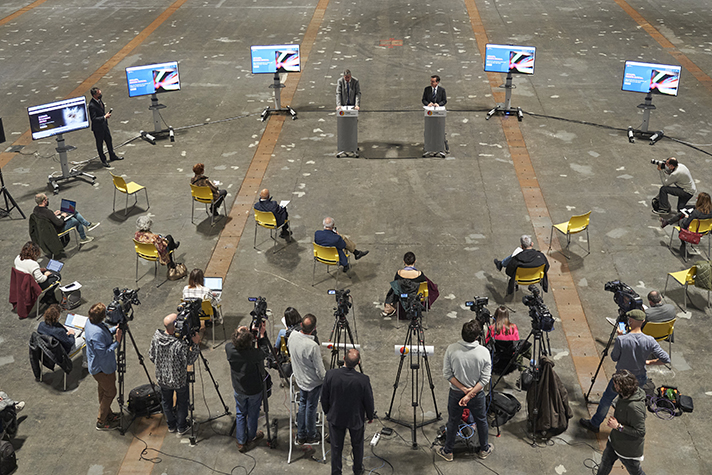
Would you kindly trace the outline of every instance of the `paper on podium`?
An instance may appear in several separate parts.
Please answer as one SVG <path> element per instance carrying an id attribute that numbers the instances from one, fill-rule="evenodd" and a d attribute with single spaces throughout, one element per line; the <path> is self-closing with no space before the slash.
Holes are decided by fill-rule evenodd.
<path id="1" fill-rule="evenodd" d="M 394 345 L 395 354 L 399 356 L 403 354 L 407 355 L 412 351 L 423 353 L 423 352 L 427 355 L 432 356 L 434 353 L 434 346 L 425 346 L 423 351 L 423 347 L 414 346 L 410 345 L 406 346 L 402 345 Z"/>
<path id="2" fill-rule="evenodd" d="M 424 115 L 428 117 L 444 117 L 448 114 L 445 106 L 424 106 Z"/>
<path id="3" fill-rule="evenodd" d="M 87 316 L 83 316 L 75 314 L 68 314 L 65 322 L 65 326 L 73 328 L 79 330 L 84 330 L 85 327 L 88 320 Z"/>
<path id="4" fill-rule="evenodd" d="M 290 200 L 281 200 L 279 204 L 280 207 L 285 208 L 290 202 Z"/>

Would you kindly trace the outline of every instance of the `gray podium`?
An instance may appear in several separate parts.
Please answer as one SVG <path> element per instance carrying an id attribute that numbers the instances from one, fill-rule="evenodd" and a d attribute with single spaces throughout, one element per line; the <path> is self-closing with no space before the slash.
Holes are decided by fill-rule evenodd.
<path id="1" fill-rule="evenodd" d="M 424 152 L 423 157 L 434 156 L 439 156 L 444 157 L 448 148 L 445 136 L 445 124 L 447 112 L 445 107 L 432 107 L 426 106 L 424 110 Z"/>
<path id="2" fill-rule="evenodd" d="M 337 148 L 338 152 L 336 156 L 339 157 L 352 155 L 358 158 L 358 110 L 351 107 L 347 107 L 336 110 L 337 124 Z"/>

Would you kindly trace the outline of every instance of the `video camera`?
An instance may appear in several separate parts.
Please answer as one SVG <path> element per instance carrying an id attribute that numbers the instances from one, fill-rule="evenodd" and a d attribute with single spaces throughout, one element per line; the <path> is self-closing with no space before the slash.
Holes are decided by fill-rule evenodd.
<path id="1" fill-rule="evenodd" d="M 351 300 L 349 296 L 350 292 L 350 289 L 342 290 L 331 289 L 327 291 L 329 295 L 335 295 L 337 305 L 334 309 L 334 316 L 341 318 L 346 318 L 349 310 L 352 306 Z"/>
<path id="2" fill-rule="evenodd" d="M 489 299 L 488 297 L 481 297 L 475 296 L 473 301 L 466 301 L 465 305 L 470 308 L 470 311 L 476 312 L 476 321 L 481 325 L 489 325 L 491 319 L 491 315 L 490 311 L 485 307 L 488 303 Z"/>
<path id="3" fill-rule="evenodd" d="M 254 307 L 250 314 L 252 317 L 252 321 L 250 326 L 250 330 L 253 334 L 256 342 L 259 337 L 259 328 L 262 322 L 266 322 L 268 318 L 267 311 L 267 305 L 266 298 L 260 297 L 248 297 L 248 301 L 254 302 Z"/>
<path id="4" fill-rule="evenodd" d="M 529 307 L 529 313 L 531 320 L 532 330 L 539 331 L 549 332 L 553 330 L 555 321 L 540 295 L 540 291 L 534 283 L 527 288 L 532 294 L 523 296 L 522 301 L 525 306 Z"/>
<path id="5" fill-rule="evenodd" d="M 125 288 L 120 290 L 117 286 L 113 291 L 114 296 L 112 301 L 108 306 L 106 310 L 106 322 L 112 325 L 124 324 L 133 319 L 134 314 L 132 305 L 140 305 L 140 302 L 138 298 L 138 291 L 141 289 L 131 289 Z"/>
<path id="6" fill-rule="evenodd" d="M 614 292 L 614 302 L 619 306 L 619 315 L 623 315 L 629 311 L 635 309 L 643 310 L 643 300 L 630 286 L 620 281 L 609 281 L 604 286 L 604 291 Z"/>
<path id="7" fill-rule="evenodd" d="M 416 292 L 409 293 L 400 293 L 400 303 L 405 311 L 406 317 L 413 320 L 418 318 L 422 316 L 422 312 L 424 308 L 422 301 L 423 294 L 420 294 Z"/>
<path id="8" fill-rule="evenodd" d="M 194 334 L 200 330 L 200 316 L 202 309 L 202 299 L 188 299 L 177 307 L 178 314 L 174 324 L 174 335 L 176 338 L 184 340 L 189 343 Z"/>

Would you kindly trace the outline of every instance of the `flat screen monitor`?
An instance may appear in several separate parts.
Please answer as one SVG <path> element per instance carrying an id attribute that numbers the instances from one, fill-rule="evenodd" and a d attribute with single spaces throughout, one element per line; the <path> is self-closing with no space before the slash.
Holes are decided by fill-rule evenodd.
<path id="1" fill-rule="evenodd" d="M 681 66 L 639 62 L 626 60 L 622 85 L 622 91 L 659 94 L 677 96 L 679 88 L 679 84 L 681 71 Z"/>
<path id="2" fill-rule="evenodd" d="M 487 44 L 485 55 L 485 72 L 513 73 L 524 74 L 534 74 L 535 56 L 536 48 L 531 46 L 502 45 L 492 44 Z"/>
<path id="3" fill-rule="evenodd" d="M 86 98 L 82 96 L 46 104 L 27 108 L 33 140 L 41 139 L 64 133 L 82 129 L 89 127 Z"/>
<path id="4" fill-rule="evenodd" d="M 133 97 L 149 95 L 166 92 L 176 91 L 181 90 L 179 74 L 178 63 L 174 61 L 172 62 L 160 63 L 126 68 L 126 73 L 129 97 Z"/>
<path id="5" fill-rule="evenodd" d="M 252 73 L 256 74 L 282 72 L 301 72 L 300 57 L 300 50 L 299 45 L 262 45 L 260 46 L 251 46 L 251 55 Z"/>

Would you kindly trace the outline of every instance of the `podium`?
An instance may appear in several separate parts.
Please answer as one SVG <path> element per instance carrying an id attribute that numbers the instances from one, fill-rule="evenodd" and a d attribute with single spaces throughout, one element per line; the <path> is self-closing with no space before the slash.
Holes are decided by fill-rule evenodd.
<path id="1" fill-rule="evenodd" d="M 358 149 L 358 119 L 359 111 L 350 106 L 346 106 L 336 111 L 337 123 L 337 157 L 348 156 L 352 153 L 355 158 L 359 158 Z"/>
<path id="2" fill-rule="evenodd" d="M 445 157 L 448 147 L 445 135 L 445 124 L 447 112 L 445 107 L 435 106 L 434 107 L 424 106 L 424 152 L 423 157 L 436 156 Z"/>

